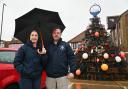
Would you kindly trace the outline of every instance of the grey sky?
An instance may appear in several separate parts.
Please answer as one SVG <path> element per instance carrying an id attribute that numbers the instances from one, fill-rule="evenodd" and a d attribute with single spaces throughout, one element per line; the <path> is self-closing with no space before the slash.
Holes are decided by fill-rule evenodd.
<path id="1" fill-rule="evenodd" d="M 1 0 L 0 5 L 0 21 L 1 21 L 2 3 L 3 2 L 4 2 L 8 5 L 5 7 L 4 20 L 3 30 L 2 39 L 5 40 L 11 40 L 11 39 L 13 36 L 15 28 L 15 19 L 24 14 L 32 9 L 36 7 L 39 8 L 48 10 L 55 11 L 59 12 L 60 15 L 62 20 L 66 26 L 66 28 L 64 32 L 63 33 L 63 40 L 67 41 L 69 40 L 81 32 L 85 30 L 87 25 L 90 23 L 89 18 L 92 17 L 89 12 L 89 8 L 95 3 L 100 5 L 102 9 L 101 13 L 99 15 L 101 18 L 102 23 L 106 25 L 106 16 L 119 15 L 121 14 L 128 9 L 128 0 Z"/>

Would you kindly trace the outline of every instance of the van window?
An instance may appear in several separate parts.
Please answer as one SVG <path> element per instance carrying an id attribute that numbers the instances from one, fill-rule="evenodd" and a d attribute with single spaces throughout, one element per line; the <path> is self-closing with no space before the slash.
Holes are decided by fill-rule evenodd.
<path id="1" fill-rule="evenodd" d="M 7 63 L 13 63 L 15 55 L 16 52 L 14 51 L 0 51 L 0 62 Z"/>

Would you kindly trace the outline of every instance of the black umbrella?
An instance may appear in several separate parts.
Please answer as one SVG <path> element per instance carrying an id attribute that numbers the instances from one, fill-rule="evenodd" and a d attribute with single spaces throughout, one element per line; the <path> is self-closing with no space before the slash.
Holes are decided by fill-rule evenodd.
<path id="1" fill-rule="evenodd" d="M 14 37 L 18 38 L 18 39 L 24 43 L 27 41 L 29 35 L 28 34 L 32 31 L 34 27 L 38 27 L 39 28 L 38 30 L 40 34 L 40 37 L 43 37 L 44 41 L 45 45 L 46 44 L 50 41 L 51 38 L 50 35 L 51 37 L 50 33 L 51 31 L 50 30 L 55 27 L 57 26 L 61 28 L 62 32 L 65 28 L 65 26 L 61 20 L 59 15 L 58 12 L 49 11 L 36 8 L 34 8 L 34 9 L 24 15 L 20 17 L 15 20 L 15 30 Z"/>

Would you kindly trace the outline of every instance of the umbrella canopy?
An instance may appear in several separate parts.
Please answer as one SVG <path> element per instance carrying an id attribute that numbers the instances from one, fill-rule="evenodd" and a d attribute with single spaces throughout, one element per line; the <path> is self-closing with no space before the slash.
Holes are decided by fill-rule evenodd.
<path id="1" fill-rule="evenodd" d="M 50 35 L 51 37 L 50 32 L 52 31 L 49 31 L 53 28 L 57 26 L 60 27 L 62 31 L 65 29 L 65 26 L 60 18 L 60 16 L 59 16 L 58 12 L 49 11 L 40 9 L 38 8 L 34 8 L 34 9 L 30 11 L 24 15 L 20 17 L 15 20 L 15 30 L 14 37 L 18 38 L 18 39 L 24 43 L 28 40 L 29 37 L 28 37 L 30 33 L 33 29 L 35 27 L 38 27 L 39 28 L 38 31 L 40 34 L 41 32 L 40 37 L 43 37 L 44 41 L 44 43 L 48 44 L 46 43 L 49 42 L 51 38 Z M 36 29 L 34 29 L 34 30 L 38 30 Z"/>

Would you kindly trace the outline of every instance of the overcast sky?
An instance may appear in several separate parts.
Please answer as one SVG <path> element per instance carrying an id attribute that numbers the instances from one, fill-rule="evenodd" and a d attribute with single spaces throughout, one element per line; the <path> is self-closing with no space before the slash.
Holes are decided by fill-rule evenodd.
<path id="1" fill-rule="evenodd" d="M 89 18 L 92 17 L 89 12 L 89 8 L 95 3 L 100 5 L 102 9 L 101 14 L 100 12 L 99 17 L 101 17 L 101 22 L 106 25 L 106 17 L 108 16 L 119 15 L 123 13 L 124 11 L 128 10 L 128 0 L 0 0 L 0 20 L 1 22 L 2 12 L 2 6 L 3 2 L 6 3 L 7 6 L 5 6 L 4 20 L 3 29 L 2 40 L 12 40 L 10 39 L 14 37 L 13 36 L 15 28 L 15 19 L 19 17 L 36 7 L 39 8 L 48 10 L 55 11 L 59 12 L 60 16 L 66 27 L 66 28 L 63 33 L 63 37 L 62 35 L 63 40 L 67 41 L 69 40 L 80 33 L 85 30 L 88 24 L 90 23 Z"/>

